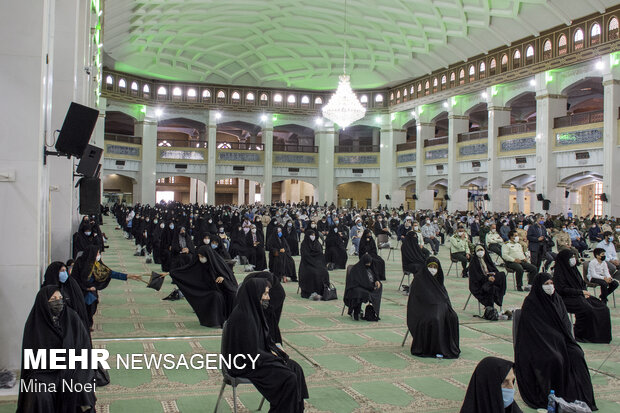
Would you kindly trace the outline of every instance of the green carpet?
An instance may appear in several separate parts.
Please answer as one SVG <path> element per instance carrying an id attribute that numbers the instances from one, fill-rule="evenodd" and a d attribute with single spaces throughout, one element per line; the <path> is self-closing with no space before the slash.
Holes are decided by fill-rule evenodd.
<path id="1" fill-rule="evenodd" d="M 452 303 L 459 316 L 461 357 L 456 360 L 423 359 L 410 356 L 410 339 L 401 347 L 406 330 L 406 296 L 396 290 L 402 276 L 400 253 L 397 249 L 387 262 L 387 280 L 384 285 L 381 319 L 379 323 L 357 322 L 345 315 L 341 317 L 345 270 L 332 271 L 329 276 L 338 290 L 339 300 L 328 302 L 307 301 L 296 294 L 297 283 L 284 284 L 287 295 L 280 325 L 286 350 L 304 369 L 310 393 L 306 406 L 307 412 L 458 412 L 472 372 L 479 360 L 489 355 L 513 359 L 511 321 L 491 323 L 472 316 L 478 313 L 478 304 L 473 298 L 464 312 L 463 307 L 468 296 L 467 280 L 458 277 L 454 267 L 445 281 Z M 94 346 L 108 349 L 112 355 L 131 353 L 158 354 L 171 353 L 188 357 L 196 353 L 219 352 L 221 330 L 201 327 L 186 300 L 171 302 L 162 300 L 173 288 L 168 278 L 159 293 L 141 283 L 114 281 L 101 294 L 101 302 L 95 319 Z M 98 412 L 213 412 L 222 376 L 217 370 L 168 370 L 152 368 L 138 371 L 110 370 L 111 385 L 98 389 Z M 597 403 L 602 413 L 620 411 L 620 397 L 617 392 L 620 381 L 620 351 L 614 352 L 613 345 L 589 344 L 583 346 L 593 379 Z M 158 265 L 144 263 L 144 257 L 134 257 L 135 246 L 110 224 L 103 226 L 111 247 L 103 255 L 104 262 L 114 270 L 142 274 L 160 270 Z M 238 388 L 238 412 L 256 411 L 262 397 L 250 384 Z M 512 290 L 512 280 L 508 280 L 509 288 L 503 309 L 519 308 L 525 295 Z M 219 412 L 232 412 L 232 390 L 227 386 Z M 614 337 L 620 337 L 620 310 L 611 307 Z M 450 263 L 443 246 L 439 255 L 446 274 Z M 15 410 L 14 402 L 0 402 L 0 413 Z M 241 280 L 246 275 L 237 268 L 236 277 Z M 520 402 L 524 412 L 535 412 Z M 350 257 L 350 263 L 357 262 L 357 257 Z M 603 367 L 596 371 L 605 359 Z"/>

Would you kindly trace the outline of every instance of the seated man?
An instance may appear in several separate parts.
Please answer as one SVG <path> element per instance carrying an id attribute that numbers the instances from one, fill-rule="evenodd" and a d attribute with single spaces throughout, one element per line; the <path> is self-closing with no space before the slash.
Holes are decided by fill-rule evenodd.
<path id="1" fill-rule="evenodd" d="M 611 232 L 604 232 L 603 235 L 604 238 L 603 241 L 599 242 L 596 247 L 605 250 L 606 254 L 606 263 L 608 267 L 610 275 L 615 278 L 617 273 L 618 268 L 620 265 L 615 247 L 613 243 L 613 236 Z"/>
<path id="2" fill-rule="evenodd" d="M 561 230 L 562 231 L 557 231 L 554 235 L 557 244 L 557 248 L 558 252 L 559 252 L 565 249 L 569 249 L 576 255 L 574 256 L 579 256 L 579 251 L 571 245 L 571 240 L 566 224 L 563 224 Z"/>
<path id="3" fill-rule="evenodd" d="M 462 275 L 463 279 L 467 277 L 467 268 L 470 258 L 470 250 L 467 235 L 463 226 L 461 225 L 457 228 L 457 232 L 450 238 L 450 249 L 451 259 L 461 262 L 463 268 Z"/>
<path id="4" fill-rule="evenodd" d="M 427 218 L 424 225 L 423 225 L 421 230 L 423 239 L 426 243 L 430 244 L 432 250 L 435 255 L 437 255 L 439 251 L 440 242 L 436 237 L 436 229 L 432 224 L 429 218 Z"/>
<path id="5" fill-rule="evenodd" d="M 519 237 L 514 229 L 513 230 L 509 232 L 509 241 L 502 246 L 502 257 L 506 264 L 506 268 L 514 270 L 516 281 L 518 291 L 524 291 L 523 284 L 523 274 L 524 270 L 528 272 L 528 286 L 524 289 L 528 292 L 531 288 L 531 282 L 538 271 L 535 266 L 530 263 L 524 253 L 523 248 L 519 242 Z"/>
<path id="6" fill-rule="evenodd" d="M 588 239 L 593 243 L 597 243 L 602 241 L 603 239 L 601 230 L 597 223 L 593 219 L 591 226 L 588 230 Z"/>
<path id="7" fill-rule="evenodd" d="M 611 277 L 607 264 L 605 263 L 606 257 L 606 251 L 601 248 L 595 248 L 593 252 L 595 257 L 596 258 L 589 262 L 587 276 L 589 281 L 598 285 L 601 289 L 600 300 L 607 303 L 607 296 L 612 293 L 618 287 L 619 282 Z"/>
<path id="8" fill-rule="evenodd" d="M 579 254 L 584 254 L 582 253 L 589 248 L 586 243 L 581 237 L 581 235 L 577 229 L 574 223 L 571 223 L 569 227 L 568 231 L 571 241 L 571 245 L 578 250 Z"/>
<path id="9" fill-rule="evenodd" d="M 503 243 L 503 240 L 499 234 L 496 229 L 496 224 L 491 224 L 490 228 L 490 232 L 487 233 L 485 241 L 488 250 L 496 254 L 501 256 L 501 252 Z"/>

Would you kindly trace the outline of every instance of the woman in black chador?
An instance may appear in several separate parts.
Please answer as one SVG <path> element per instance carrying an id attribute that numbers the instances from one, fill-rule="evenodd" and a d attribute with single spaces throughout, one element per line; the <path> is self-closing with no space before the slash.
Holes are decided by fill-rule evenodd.
<path id="1" fill-rule="evenodd" d="M 193 255 L 195 252 L 194 244 L 191 237 L 187 232 L 185 227 L 181 226 L 178 232 L 175 233 L 171 246 L 171 263 L 170 270 L 175 269 L 186 265 L 192 261 Z"/>
<path id="2" fill-rule="evenodd" d="M 346 243 L 339 233 L 339 229 L 337 226 L 333 226 L 326 237 L 325 244 L 325 254 L 326 262 L 333 263 L 335 269 L 345 269 L 348 258 L 346 247 Z"/>
<path id="3" fill-rule="evenodd" d="M 282 343 L 281 333 L 279 327 L 279 323 L 286 295 L 285 291 L 278 278 L 268 271 L 261 271 L 248 274 L 244 280 L 244 282 L 248 281 L 249 279 L 256 278 L 266 279 L 271 285 L 269 292 L 270 299 L 269 304 L 264 310 L 271 337 L 272 337 L 275 343 Z"/>
<path id="4" fill-rule="evenodd" d="M 374 273 L 380 278 L 378 279 L 382 281 L 386 280 L 385 269 L 385 261 L 379 256 L 375 241 L 372 236 L 372 232 L 368 229 L 365 229 L 362 236 L 360 240 L 358 254 L 360 257 L 367 253 L 371 256 L 372 260 L 372 266 Z"/>
<path id="5" fill-rule="evenodd" d="M 584 280 L 577 266 L 577 258 L 571 250 L 565 249 L 557 254 L 553 278 L 556 292 L 561 296 L 568 312 L 575 314 L 574 336 L 578 342 L 609 343 L 612 339 L 610 311 L 606 304 L 588 293 Z"/>
<path id="6" fill-rule="evenodd" d="M 582 349 L 577 343 L 572 335 L 570 322 L 566 308 L 560 296 L 555 293 L 553 281 L 549 273 L 540 273 L 534 278 L 531 291 L 525 299 L 522 307 L 514 344 L 515 352 L 515 372 L 519 385 L 520 394 L 527 405 L 533 408 L 543 408 L 547 406 L 549 390 L 554 390 L 556 395 L 570 402 L 577 400 L 584 401 L 593 410 L 598 410 L 596 406 L 591 379 Z"/>
<path id="7" fill-rule="evenodd" d="M 368 254 L 364 254 L 360 259 L 358 263 L 353 266 L 346 276 L 345 287 L 343 298 L 344 303 L 348 308 L 348 314 L 352 316 L 357 321 L 361 312 L 361 305 L 366 302 L 373 306 L 377 318 L 379 317 L 382 292 L 382 285 L 372 268 L 372 257 Z"/>
<path id="8" fill-rule="evenodd" d="M 513 368 L 514 364 L 510 361 L 494 357 L 486 357 L 479 362 L 470 380 L 463 405 L 460 411 L 462 413 L 522 413 L 522 411 L 514 400 L 515 384 L 515 377 Z"/>
<path id="9" fill-rule="evenodd" d="M 221 327 L 233 310 L 238 284 L 231 269 L 221 257 L 213 251 L 210 246 L 203 245 L 197 249 L 194 257 L 188 265 L 172 270 L 170 275 L 193 309 L 197 316 L 201 325 L 208 327 Z"/>
<path id="10" fill-rule="evenodd" d="M 269 306 L 269 284 L 267 280 L 259 278 L 254 278 L 248 280 L 241 285 L 237 297 L 237 304 L 229 318 L 226 325 L 226 332 L 223 338 L 223 355 L 231 358 L 238 354 L 258 356 L 255 369 L 248 360 L 246 368 L 236 369 L 233 365 L 229 371 L 230 375 L 249 379 L 270 404 L 270 413 L 299 413 L 304 411 L 304 400 L 309 397 L 303 371 L 300 365 L 291 359 L 282 349 L 275 345 L 271 335 L 263 308 Z"/>
<path id="11" fill-rule="evenodd" d="M 426 260 L 430 254 L 428 250 L 420 247 L 418 238 L 416 232 L 411 229 L 406 235 L 401 245 L 402 261 L 402 267 L 404 272 L 408 272 L 412 274 L 416 274 L 425 266 Z"/>
<path id="12" fill-rule="evenodd" d="M 65 304 L 76 312 L 84 324 L 85 328 L 89 329 L 89 320 L 84 299 L 84 295 L 77 281 L 69 276 L 66 265 L 64 263 L 57 261 L 50 264 L 46 270 L 44 277 L 43 286 L 53 286 L 59 289 L 64 299 Z"/>
<path id="13" fill-rule="evenodd" d="M 54 349 L 75 350 L 76 354 L 81 354 L 82 349 L 90 352 L 91 346 L 89 333 L 77 313 L 65 304 L 62 294 L 56 286 L 43 286 L 36 296 L 34 305 L 25 324 L 22 349 L 32 349 L 36 355 L 37 350 L 46 350 L 48 362 L 50 358 L 49 350 Z M 69 369 L 25 369 L 23 361 L 20 378 L 26 387 L 30 384 L 35 385 L 35 390 L 25 391 L 20 385 L 17 413 L 43 413 L 58 412 L 79 413 L 95 411 L 96 398 L 94 391 L 68 391 L 62 383 L 87 384 L 93 384 L 94 376 L 94 370 L 89 368 L 82 369 L 80 363 L 75 364 L 77 368 Z M 45 385 L 45 391 L 39 391 L 37 385 Z"/>
<path id="14" fill-rule="evenodd" d="M 458 316 L 452 307 L 448 294 L 444 286 L 444 275 L 439 260 L 435 257 L 431 257 L 426 260 L 426 265 L 416 274 L 410 287 L 407 310 L 407 324 L 412 337 L 411 355 L 425 357 L 435 357 L 440 354 L 445 358 L 458 358 L 460 353 Z"/>
<path id="15" fill-rule="evenodd" d="M 324 286 L 329 283 L 329 273 L 327 270 L 323 251 L 316 234 L 313 230 L 306 230 L 304 238 L 301 244 L 301 259 L 299 269 L 299 284 L 302 298 L 309 298 L 314 292 L 319 296 L 323 294 Z"/>
<path id="16" fill-rule="evenodd" d="M 286 282 L 285 276 L 294 281 L 297 281 L 297 275 L 294 261 L 290 253 L 290 249 L 284 235 L 281 227 L 277 226 L 273 231 L 271 237 L 267 239 L 267 248 L 269 251 L 269 270 L 277 276 L 281 281 Z"/>
<path id="17" fill-rule="evenodd" d="M 506 277 L 505 273 L 498 270 L 485 249 L 482 245 L 475 246 L 475 253 L 472 257 L 468 268 L 469 272 L 469 290 L 478 301 L 487 308 L 493 309 L 495 303 L 501 307 L 506 290 Z"/>
<path id="18" fill-rule="evenodd" d="M 299 249 L 299 235 L 293 223 L 290 219 L 286 224 L 284 228 L 284 233 L 288 244 L 291 250 L 291 256 L 298 256 L 300 252 Z"/>

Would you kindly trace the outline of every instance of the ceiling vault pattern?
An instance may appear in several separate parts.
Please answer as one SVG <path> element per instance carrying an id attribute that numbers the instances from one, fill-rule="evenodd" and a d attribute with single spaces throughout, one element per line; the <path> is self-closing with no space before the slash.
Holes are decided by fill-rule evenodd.
<path id="1" fill-rule="evenodd" d="M 105 0 L 104 40 L 105 63 L 109 68 L 139 75 L 167 80 L 264 87 L 284 87 L 318 90 L 335 89 L 341 69 L 345 40 L 347 45 L 347 68 L 354 88 L 375 88 L 392 86 L 515 41 L 590 14 L 603 11 L 617 2 L 610 0 L 348 0 L 348 24 L 346 38 L 344 34 L 344 0 Z"/>

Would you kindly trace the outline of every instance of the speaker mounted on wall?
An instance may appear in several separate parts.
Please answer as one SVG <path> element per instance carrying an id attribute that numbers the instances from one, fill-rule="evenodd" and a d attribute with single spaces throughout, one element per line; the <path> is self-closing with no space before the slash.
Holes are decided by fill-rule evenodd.
<path id="1" fill-rule="evenodd" d="M 544 199 L 543 195 L 541 194 L 537 194 L 536 196 L 538 201 L 543 201 Z"/>
<path id="2" fill-rule="evenodd" d="M 418 198 L 416 194 L 413 194 L 412 198 L 413 200 L 417 200 Z"/>
<path id="3" fill-rule="evenodd" d="M 489 199 L 490 201 L 490 198 L 488 194 L 484 194 L 483 199 L 488 201 Z"/>
<path id="4" fill-rule="evenodd" d="M 543 202 L 543 210 L 548 211 L 550 209 L 550 205 L 551 201 L 549 200 L 545 200 L 541 201 Z"/>
<path id="5" fill-rule="evenodd" d="M 390 195 L 386 194 L 385 197 L 386 200 L 391 200 L 391 199 Z"/>
<path id="6" fill-rule="evenodd" d="M 81 157 L 80 161 L 77 167 L 77 173 L 82 175 L 86 177 L 94 177 L 96 173 L 103 151 L 103 149 L 97 147 L 89 144 Z"/>
<path id="7" fill-rule="evenodd" d="M 85 177 L 78 180 L 79 190 L 79 213 L 82 215 L 95 215 L 100 213 L 101 195 L 100 187 L 102 181 L 98 178 Z"/>
<path id="8" fill-rule="evenodd" d="M 448 194 L 445 194 L 444 197 L 445 200 L 450 200 L 450 198 Z"/>
<path id="9" fill-rule="evenodd" d="M 605 193 L 601 193 L 600 198 L 601 201 L 604 202 L 608 202 L 608 199 L 606 194 Z"/>
<path id="10" fill-rule="evenodd" d="M 67 112 L 56 143 L 55 148 L 60 153 L 73 156 L 77 158 L 81 158 L 86 149 L 98 118 L 99 114 L 98 110 L 72 102 Z"/>

